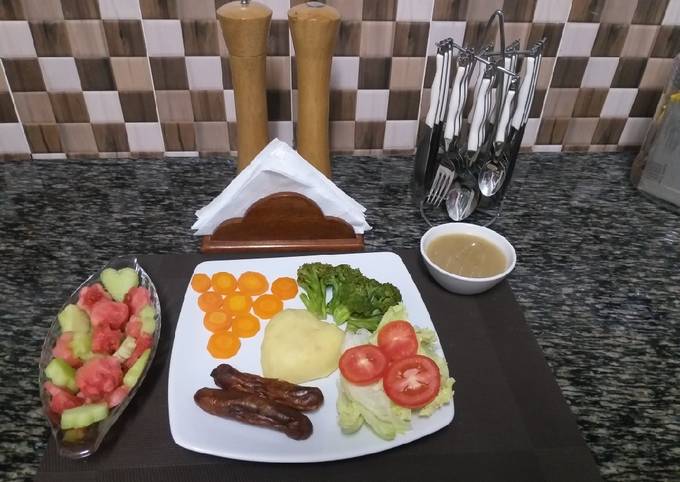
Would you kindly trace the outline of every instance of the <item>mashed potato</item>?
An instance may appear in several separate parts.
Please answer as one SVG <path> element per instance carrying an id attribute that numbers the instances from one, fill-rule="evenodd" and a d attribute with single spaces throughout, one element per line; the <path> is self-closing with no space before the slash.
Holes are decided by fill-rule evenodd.
<path id="1" fill-rule="evenodd" d="M 318 320 L 315 316 L 306 310 L 296 309 L 285 309 L 269 321 L 265 330 L 264 338 L 261 349 L 261 363 L 264 377 L 281 379 L 293 383 L 300 383 L 328 376 L 337 369 L 340 355 L 344 332 L 333 324 Z"/>

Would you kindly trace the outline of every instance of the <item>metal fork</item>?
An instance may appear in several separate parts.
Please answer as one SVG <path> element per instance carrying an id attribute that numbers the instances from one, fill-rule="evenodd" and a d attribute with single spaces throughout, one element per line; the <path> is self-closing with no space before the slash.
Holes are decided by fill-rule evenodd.
<path id="1" fill-rule="evenodd" d="M 431 187 L 426 199 L 427 203 L 433 206 L 438 206 L 443 200 L 448 193 L 456 176 L 455 169 L 448 156 L 444 156 L 440 161 Z"/>

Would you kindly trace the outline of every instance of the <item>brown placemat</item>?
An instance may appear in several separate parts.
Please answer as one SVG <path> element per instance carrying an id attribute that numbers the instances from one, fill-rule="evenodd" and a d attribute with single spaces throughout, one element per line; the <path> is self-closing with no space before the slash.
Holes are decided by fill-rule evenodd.
<path id="1" fill-rule="evenodd" d="M 427 437 L 382 453 L 342 461 L 308 464 L 273 464 L 245 462 L 199 454 L 181 448 L 173 442 L 168 424 L 167 393 L 168 367 L 174 333 L 187 284 L 195 266 L 206 259 L 227 259 L 247 256 L 166 255 L 140 257 L 140 263 L 156 283 L 163 311 L 163 329 L 158 351 L 146 380 L 97 453 L 88 459 L 73 461 L 59 457 L 51 439 L 38 472 L 38 481 L 184 481 L 234 480 L 239 481 L 359 480 L 364 481 L 391 480 L 519 480 L 582 481 L 601 480 L 597 467 L 577 428 L 574 417 L 566 404 L 538 345 L 525 322 L 519 307 L 506 281 L 483 295 L 468 297 L 452 295 L 441 288 L 430 278 L 416 250 L 396 251 L 403 259 L 420 291 L 430 313 L 455 380 L 455 417 L 451 425 Z"/>

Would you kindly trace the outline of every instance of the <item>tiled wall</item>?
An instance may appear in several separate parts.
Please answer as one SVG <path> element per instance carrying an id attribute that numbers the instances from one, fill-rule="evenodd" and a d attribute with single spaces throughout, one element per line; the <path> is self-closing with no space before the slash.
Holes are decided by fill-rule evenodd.
<path id="1" fill-rule="evenodd" d="M 605 150 L 639 146 L 666 81 L 673 56 L 680 51 L 680 0 L 328 0 L 343 16 L 333 64 L 331 86 L 331 141 L 334 152 L 412 152 L 427 104 L 433 73 L 434 42 L 449 35 L 459 42 L 477 43 L 489 14 L 499 7 L 505 11 L 507 37 L 521 39 L 523 45 L 547 36 L 548 42 L 524 143 L 536 150 L 588 149 Z M 232 152 L 237 149 L 234 104 L 227 52 L 214 13 L 224 0 L 0 0 L 0 156 L 4 159 L 72 157 L 150 156 Z M 269 123 L 270 134 L 292 143 L 296 104 L 295 56 L 289 38 L 286 11 L 299 0 L 261 0 L 273 9 L 267 64 Z"/>

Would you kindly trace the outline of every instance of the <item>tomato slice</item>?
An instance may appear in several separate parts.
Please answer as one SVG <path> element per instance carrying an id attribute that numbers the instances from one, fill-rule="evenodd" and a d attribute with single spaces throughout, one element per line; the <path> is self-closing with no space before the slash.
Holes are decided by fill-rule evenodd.
<path id="1" fill-rule="evenodd" d="M 396 320 L 388 323 L 382 327 L 378 334 L 378 346 L 390 361 L 398 360 L 412 356 L 416 354 L 418 349 L 418 342 L 414 328 L 408 321 L 400 320 Z"/>
<path id="2" fill-rule="evenodd" d="M 439 391 L 441 382 L 439 368 L 433 360 L 423 355 L 416 355 L 392 362 L 387 369 L 383 380 L 384 390 L 388 397 L 397 405 L 408 408 L 420 408 L 432 401 Z"/>
<path id="3" fill-rule="evenodd" d="M 339 361 L 339 366 L 342 376 L 350 382 L 359 385 L 367 385 L 376 382 L 381 379 L 387 365 L 387 359 L 380 349 L 373 345 L 367 344 L 353 347 L 345 351 L 342 355 Z"/>

